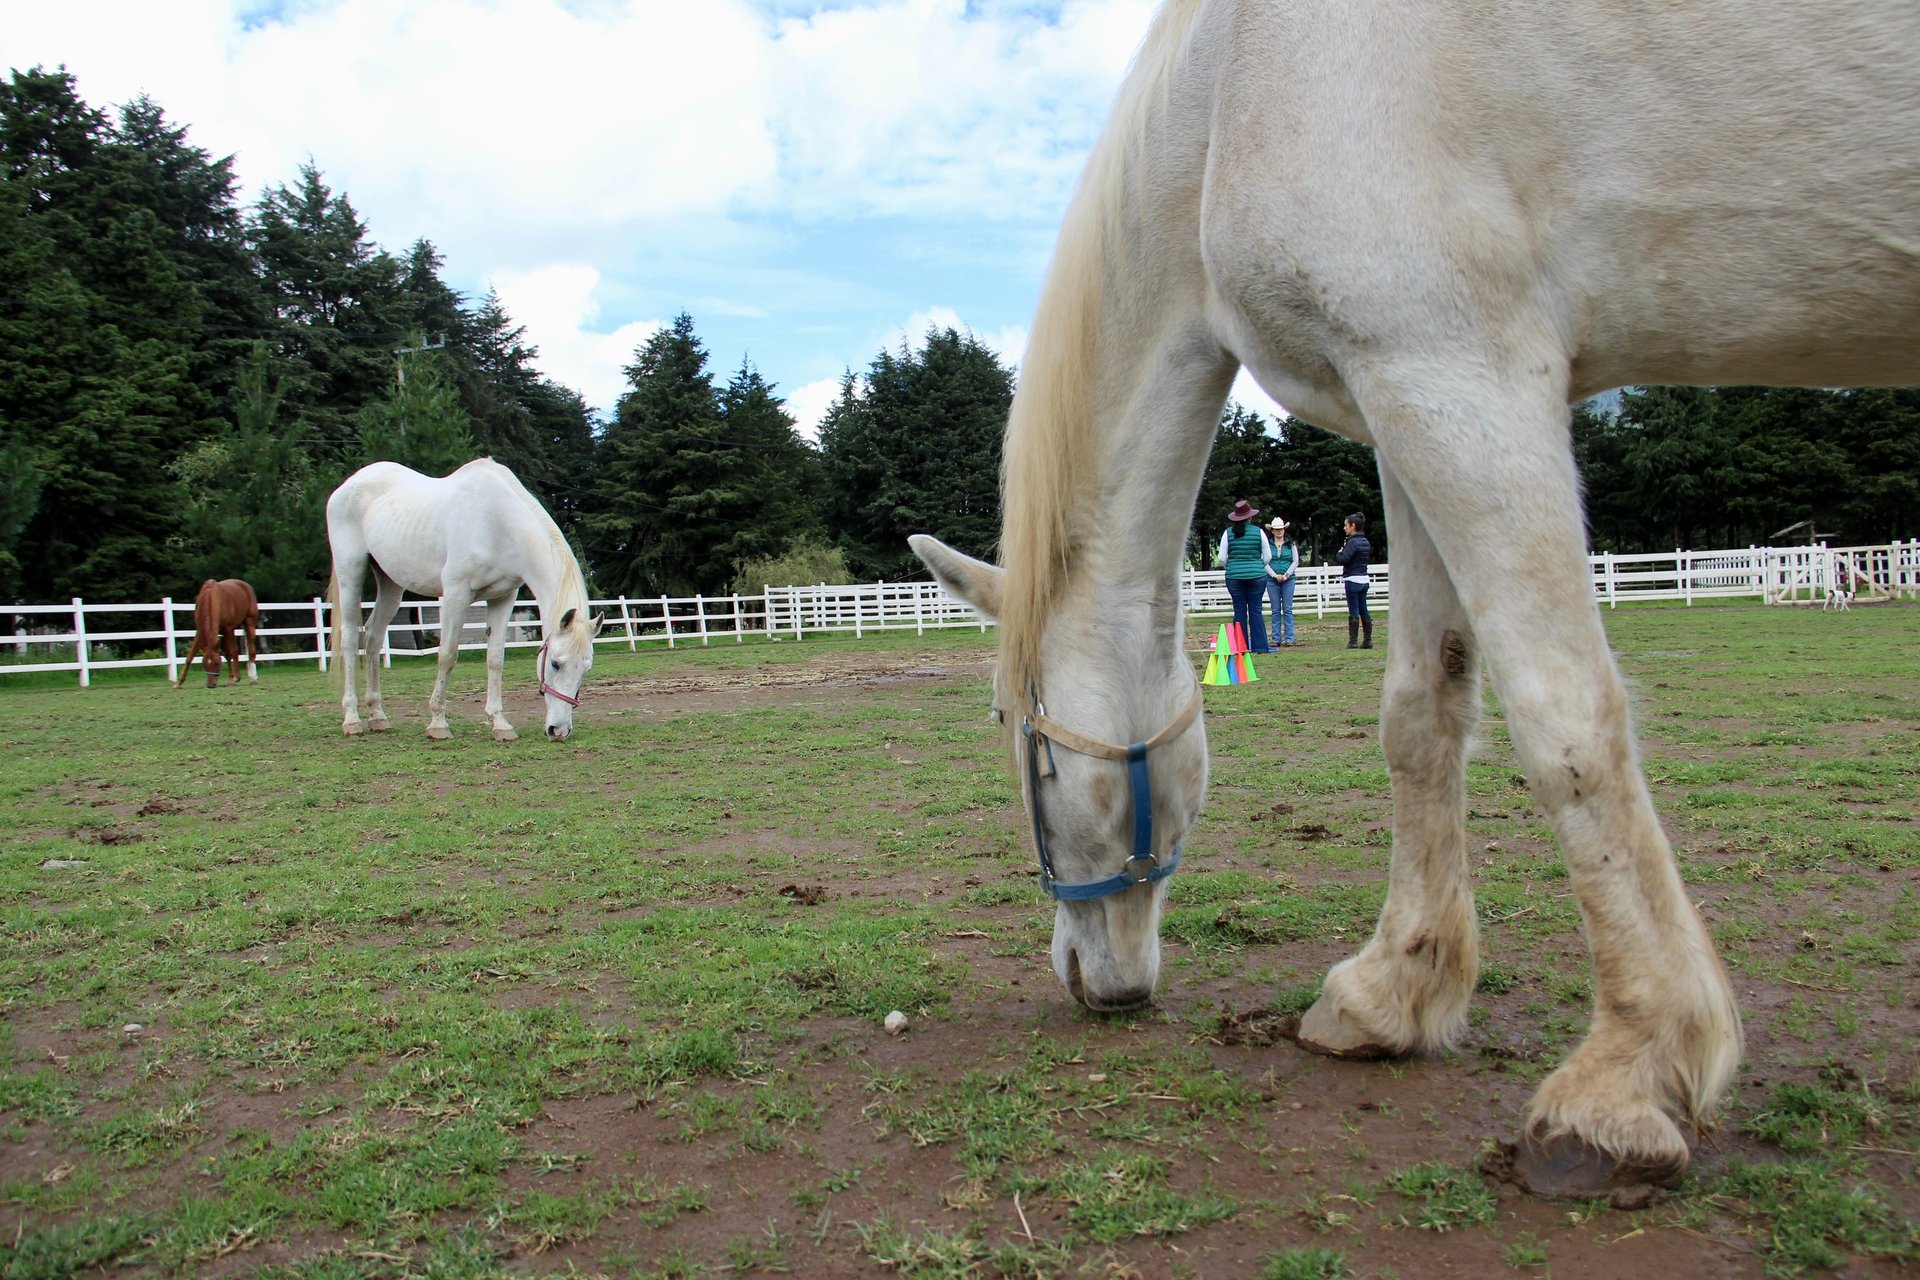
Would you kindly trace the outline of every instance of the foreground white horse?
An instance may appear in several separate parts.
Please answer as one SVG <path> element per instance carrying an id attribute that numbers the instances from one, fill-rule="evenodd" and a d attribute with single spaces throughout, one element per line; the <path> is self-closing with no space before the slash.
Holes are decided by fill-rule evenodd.
<path id="1" fill-rule="evenodd" d="M 1866 0 L 1484 3 L 1463 0 L 1172 0 L 1159 16 L 1068 211 L 1035 321 L 1006 438 L 1002 569 L 917 537 L 914 547 L 947 587 L 1001 621 L 997 705 L 1022 728 L 1015 748 L 1050 883 L 1126 886 L 1058 903 L 1052 955 L 1060 978 L 1090 1008 L 1130 1007 L 1154 992 L 1163 877 L 1203 799 L 1205 731 L 1179 728 L 1195 695 L 1176 583 L 1188 522 L 1224 398 L 1241 364 L 1294 413 L 1376 449 L 1393 545 L 1394 610 L 1380 733 L 1394 788 L 1390 892 L 1372 941 L 1333 970 L 1299 1030 L 1302 1044 L 1340 1056 L 1395 1055 L 1446 1046 L 1461 1033 L 1478 963 L 1464 824 L 1464 772 L 1486 661 L 1526 775 L 1567 857 L 1595 963 L 1591 1032 L 1531 1099 L 1517 1161 L 1522 1179 L 1540 1193 L 1580 1195 L 1681 1174 L 1689 1139 L 1734 1075 L 1742 1038 L 1734 996 L 1655 817 L 1628 722 L 1628 703 L 1588 586 L 1578 478 L 1568 443 L 1568 402 L 1631 383 L 1897 384 L 1920 378 L 1920 5 Z M 1151 743 L 1123 774 L 1124 743 Z"/>
<path id="2" fill-rule="evenodd" d="M 549 514 L 506 467 L 484 458 L 469 462 L 445 478 L 430 478 L 394 462 L 375 462 L 348 477 L 327 500 L 327 526 L 332 555 L 333 653 L 343 680 L 343 731 L 350 736 L 390 728 L 378 683 L 386 633 L 404 592 L 440 599 L 439 667 L 429 706 L 428 738 L 449 738 L 445 696 L 468 608 L 477 599 L 487 601 L 487 711 L 495 740 L 510 741 L 518 736 L 504 714 L 501 686 L 507 621 L 520 586 L 528 586 L 539 608 L 544 641 L 537 660 L 549 739 L 567 739 L 581 684 L 593 661 L 593 642 L 603 620 L 587 616 L 587 590 L 577 561 Z M 366 720 L 363 727 L 358 699 L 359 611 L 364 573 L 370 565 L 378 593 L 365 629 Z"/>

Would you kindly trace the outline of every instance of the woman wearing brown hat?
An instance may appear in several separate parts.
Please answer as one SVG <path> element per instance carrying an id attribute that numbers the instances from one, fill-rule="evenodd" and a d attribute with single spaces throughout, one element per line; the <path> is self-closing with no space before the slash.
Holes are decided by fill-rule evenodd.
<path id="1" fill-rule="evenodd" d="M 1268 564 L 1272 556 L 1272 548 L 1265 532 L 1251 523 L 1259 511 L 1242 498 L 1228 515 L 1229 524 L 1220 541 L 1219 553 L 1234 614 L 1249 651 L 1256 653 L 1266 652 L 1268 646 L 1262 607 Z"/>

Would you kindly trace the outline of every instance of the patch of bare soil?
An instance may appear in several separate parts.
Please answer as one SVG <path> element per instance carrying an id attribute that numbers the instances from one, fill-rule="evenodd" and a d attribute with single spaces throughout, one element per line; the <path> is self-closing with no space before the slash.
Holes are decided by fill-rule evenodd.
<path id="1" fill-rule="evenodd" d="M 1312 983 L 1360 940 L 1295 941 L 1227 903 L 1212 922 L 1231 941 L 1230 963 L 1168 943 L 1159 1004 L 1144 1015 L 1104 1018 L 1079 1012 L 1057 986 L 1046 952 L 1023 942 L 1043 904 L 1036 887 L 1027 901 L 969 912 L 970 926 L 928 940 L 943 964 L 967 978 L 942 1010 L 911 1010 L 907 1032 L 889 1036 L 878 1022 L 823 1016 L 782 1032 L 772 1069 L 797 1073 L 823 1109 L 819 1119 L 746 1142 L 739 1125 L 709 1137 L 696 1125 L 695 1102 L 709 1092 L 748 1109 L 759 1080 L 707 1082 L 679 1098 L 605 1092 L 551 1100 L 518 1137 L 542 1167 L 516 1166 L 509 1191 L 575 1195 L 618 1179 L 641 1178 L 659 1194 L 623 1208 L 585 1240 L 525 1237 L 505 1264 L 514 1275 L 654 1275 L 665 1259 L 692 1258 L 715 1274 L 894 1276 L 863 1234 L 887 1222 L 915 1237 L 971 1235 L 991 1245 L 1025 1246 L 1075 1233 L 1083 1243 L 1061 1274 L 1142 1278 L 1259 1276 L 1272 1253 L 1291 1248 L 1335 1248 L 1358 1277 L 1472 1277 L 1549 1273 L 1558 1280 L 1759 1277 L 1765 1271 L 1740 1218 L 1708 1202 L 1683 1223 L 1653 1194 L 1605 1207 L 1531 1200 L 1502 1177 L 1500 1142 L 1512 1139 L 1531 1089 L 1582 1028 L 1586 1009 L 1528 984 L 1477 996 L 1471 1029 L 1452 1053 L 1383 1063 L 1336 1061 L 1297 1046 L 1297 1015 L 1273 1007 L 1276 983 Z M 1056 1117 L 1072 1159 L 1125 1149 L 1130 1118 L 1151 1132 L 1187 1135 L 1160 1148 L 1176 1190 L 1229 1198 L 1240 1207 L 1229 1221 L 1169 1236 L 1093 1245 L 1060 1200 L 969 1177 L 952 1141 L 930 1142 L 898 1119 L 878 1081 L 902 1081 L 907 1100 L 923 1102 L 968 1074 L 1010 1071 L 1041 1041 L 1080 1046 L 1077 1056 L 1052 1068 L 1059 1079 L 1123 1076 L 1127 1106 L 1063 1111 Z M 991 661 L 825 649 L 806 660 L 672 678 L 594 682 L 592 707 L 672 712 L 776 704 L 890 683 L 983 678 Z M 1266 870 L 1259 849 L 1349 837 L 1387 820 L 1385 803 L 1358 794 L 1311 807 L 1289 801 L 1221 804 L 1218 797 L 1207 821 L 1224 826 L 1214 867 L 1244 867 L 1278 891 L 1312 889 Z M 1768 1016 L 1810 993 L 1742 974 L 1735 979 L 1751 1020 L 1748 1061 L 1727 1113 L 1749 1113 L 1776 1083 L 1813 1081 L 1848 1049 L 1793 1040 Z M 1388 1184 L 1394 1174 L 1427 1163 L 1490 1171 L 1500 1229 L 1421 1230 Z M 200 1081 L 205 1113 L 277 1147 L 336 1122 L 270 1081 Z M 773 894 L 793 913 L 852 897 L 954 896 L 981 882 L 836 873 L 832 859 L 807 858 L 807 878 L 738 886 L 736 896 Z M 1494 922 L 1483 939 L 1484 959 L 1541 976 L 1585 977 L 1585 947 L 1577 931 L 1522 949 Z M 1156 1078 L 1154 1064 L 1173 1060 L 1235 1082 L 1252 1104 L 1212 1115 Z M 207 1263 L 200 1275 L 232 1278 L 312 1259 L 340 1242 L 314 1233 Z M 20 1024 L 14 1044 L 31 1054 L 132 1053 L 126 1037 Z M 1863 1158 L 1904 1215 L 1920 1214 L 1909 1132 Z M 1778 1155 L 1731 1127 L 1699 1136 L 1693 1172 L 1708 1179 L 1736 1158 L 1771 1160 Z M 59 1174 L 34 1127 L 0 1148 L 0 1181 L 41 1181 Z M 1914 1044 L 1920 1009 L 1886 1007 L 1876 1014 L 1881 1039 Z M 721 838 L 735 849 L 783 847 L 780 833 L 756 829 Z M 1507 1250 L 1519 1239 L 1544 1249 L 1545 1271 L 1521 1270 Z M 1889 1262 L 1853 1260 L 1848 1278 L 1912 1276 Z M 513 1004 L 568 999 L 566 991 L 516 986 Z M 674 1187 L 697 1188 L 699 1207 L 674 1211 L 667 1197 Z M 1533 816 L 1518 809 L 1474 814 L 1476 823 Z M 1885 1079 L 1888 1063 L 1851 1065 L 1862 1078 Z M 0 1211 L 0 1237 L 20 1219 Z M 787 852 L 813 852 L 788 836 Z"/>
<path id="2" fill-rule="evenodd" d="M 625 678 L 592 681 L 590 688 L 595 705 L 677 710 L 701 710 L 737 706 L 745 697 L 760 705 L 776 705 L 809 699 L 823 691 L 861 689 L 897 684 L 984 677 L 992 673 L 991 657 L 963 658 L 946 651 L 915 654 L 862 652 L 853 648 L 823 648 L 799 662 L 764 663 L 739 669 L 647 679 Z"/>

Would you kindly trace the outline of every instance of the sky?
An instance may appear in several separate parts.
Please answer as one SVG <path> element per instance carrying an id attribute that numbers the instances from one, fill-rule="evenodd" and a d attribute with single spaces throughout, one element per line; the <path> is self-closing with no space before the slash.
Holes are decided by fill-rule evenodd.
<path id="1" fill-rule="evenodd" d="M 880 350 L 918 343 L 930 326 L 965 329 L 1017 366 L 1055 233 L 1078 174 L 1155 7 L 1154 0 L 377 0 L 79 0 L 5 3 L 0 67 L 66 66 L 89 105 L 109 110 L 145 92 L 211 156 L 232 155 L 244 204 L 314 163 L 331 189 L 349 199 L 377 244 L 397 254 L 424 237 L 443 254 L 443 279 L 472 299 L 492 288 L 538 350 L 541 373 L 580 392 L 603 414 L 613 406 L 637 347 L 681 311 L 691 314 L 718 383 L 750 360 L 810 436 L 847 371 L 862 372 Z M 1279 411 L 1243 374 L 1235 398 L 1270 417 Z"/>

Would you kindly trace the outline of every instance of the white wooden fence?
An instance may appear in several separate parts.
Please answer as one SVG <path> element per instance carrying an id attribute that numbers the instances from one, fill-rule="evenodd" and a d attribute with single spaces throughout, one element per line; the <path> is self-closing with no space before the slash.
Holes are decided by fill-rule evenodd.
<path id="1" fill-rule="evenodd" d="M 613 598 L 591 604 L 607 620 L 599 645 L 666 645 L 744 640 L 749 635 L 800 638 L 816 634 L 974 627 L 983 631 L 992 624 L 929 580 L 892 583 L 771 587 L 756 596 Z M 1839 597 L 1920 597 L 1920 540 L 1846 549 L 1819 546 L 1592 556 L 1589 569 L 1596 598 L 1612 608 L 1623 602 L 1758 598 L 1770 604 L 1826 602 Z M 90 604 L 76 598 L 63 605 L 14 605 L 15 635 L 0 635 L 0 654 L 10 649 L 18 661 L 0 664 L 0 675 L 30 672 L 77 672 L 80 685 L 89 686 L 94 670 L 159 667 L 174 679 L 193 634 L 192 600 L 137 604 Z M 261 661 L 310 661 L 327 668 L 330 625 L 327 602 L 318 597 L 295 603 L 262 603 Z M 404 606 L 390 633 L 388 656 L 429 654 L 437 647 L 438 608 L 431 601 Z M 1344 595 L 1336 565 L 1303 565 L 1295 598 L 1296 613 L 1317 617 L 1344 612 Z M 1220 570 L 1184 572 L 1180 588 L 1189 617 L 1231 616 L 1231 605 Z M 538 615 L 524 599 L 515 609 L 509 631 L 509 647 L 535 647 L 539 644 Z M 1373 566 L 1370 607 L 1390 609 L 1392 576 L 1389 564 Z M 461 649 L 483 648 L 482 606 L 474 606 Z"/>

